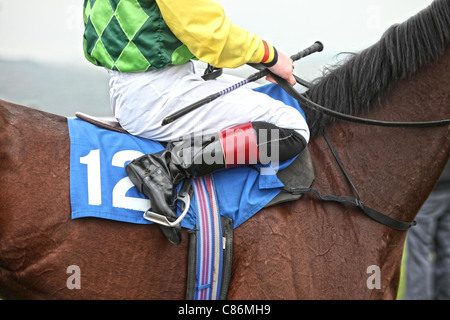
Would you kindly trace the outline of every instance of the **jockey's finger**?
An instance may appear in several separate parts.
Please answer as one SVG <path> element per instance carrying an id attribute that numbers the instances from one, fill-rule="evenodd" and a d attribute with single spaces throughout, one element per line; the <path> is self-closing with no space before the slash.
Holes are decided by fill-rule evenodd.
<path id="1" fill-rule="evenodd" d="M 272 83 L 277 84 L 276 80 L 270 75 L 267 75 L 266 78 L 266 80 Z M 294 86 L 296 83 L 296 81 L 294 77 L 292 75 L 292 79 L 286 79 L 291 86 Z"/>
<path id="2" fill-rule="evenodd" d="M 280 77 L 288 81 L 291 86 L 293 86 L 297 83 L 293 75 L 294 66 L 293 64 L 293 60 L 282 52 L 278 51 L 278 59 L 275 65 L 271 67 L 268 68 L 271 72 Z M 266 77 L 266 79 L 271 82 L 275 82 L 275 80 L 270 75 Z"/>

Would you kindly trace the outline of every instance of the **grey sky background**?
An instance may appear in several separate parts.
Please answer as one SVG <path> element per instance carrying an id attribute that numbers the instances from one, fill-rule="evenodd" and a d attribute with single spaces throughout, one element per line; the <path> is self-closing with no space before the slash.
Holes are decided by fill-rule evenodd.
<path id="1" fill-rule="evenodd" d="M 344 51 L 358 51 L 375 43 L 390 25 L 402 22 L 430 4 L 432 0 L 317 0 L 313 1 L 291 0 L 270 1 L 262 0 L 220 0 L 227 14 L 233 22 L 271 42 L 278 48 L 290 55 L 319 40 L 323 42 L 326 49 L 323 54 L 331 55 Z M 86 65 L 82 50 L 82 0 L 0 0 L 0 59 L 24 59 L 75 65 Z"/>
<path id="2" fill-rule="evenodd" d="M 108 80 L 108 75 L 104 69 L 92 65 L 84 58 L 82 45 L 83 25 L 83 0 L 0 0 L 0 99 L 34 107 L 49 112 L 71 116 L 77 111 L 100 115 L 110 115 Z M 227 14 L 233 23 L 259 35 L 270 42 L 279 50 L 291 55 L 307 47 L 319 39 L 325 45 L 324 52 L 315 54 L 296 63 L 295 74 L 307 80 L 312 80 L 321 75 L 324 67 L 335 64 L 341 59 L 340 52 L 357 52 L 374 44 L 391 25 L 403 22 L 429 5 L 433 0 L 316 0 L 312 1 L 296 0 L 220 0 Z M 246 66 L 233 70 L 226 70 L 225 73 L 246 77 L 255 72 L 251 67 Z M 305 90 L 300 86 L 295 86 L 300 90 Z"/>

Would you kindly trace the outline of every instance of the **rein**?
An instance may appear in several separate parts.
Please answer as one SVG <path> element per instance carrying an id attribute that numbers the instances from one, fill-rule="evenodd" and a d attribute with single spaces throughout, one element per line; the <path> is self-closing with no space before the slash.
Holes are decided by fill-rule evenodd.
<path id="1" fill-rule="evenodd" d="M 363 124 L 376 126 L 389 127 L 416 127 L 416 128 L 445 126 L 450 124 L 450 119 L 431 121 L 407 122 L 384 121 L 378 120 L 374 120 L 350 115 L 338 112 L 325 107 L 318 104 L 306 97 L 307 95 L 303 95 L 298 92 L 283 79 L 273 74 L 272 75 L 278 83 L 285 91 L 299 102 L 303 102 L 301 105 L 322 113 L 339 119 Z M 308 88 L 311 87 L 309 83 L 296 76 L 295 77 L 296 81 L 300 84 Z"/>
<path id="2" fill-rule="evenodd" d="M 366 216 L 378 222 L 395 230 L 401 231 L 405 231 L 416 225 L 416 221 L 409 222 L 405 222 L 394 219 L 385 214 L 366 206 L 362 201 L 358 191 L 347 172 L 329 137 L 325 131 L 323 135 L 335 159 L 355 194 L 357 198 L 328 195 L 324 196 L 317 190 L 310 188 L 303 189 L 285 188 L 285 190 L 294 194 L 313 194 L 323 201 L 346 203 L 352 204 L 361 209 Z M 297 92 L 286 80 L 281 78 L 276 75 L 272 74 L 274 78 L 283 89 L 300 103 L 305 106 L 317 111 L 340 119 L 369 125 L 389 127 L 433 127 L 444 126 L 450 124 L 450 120 L 415 122 L 400 122 L 380 121 L 357 117 L 341 113 L 324 107 L 314 102 Z M 295 76 L 297 82 L 306 87 L 310 87 L 309 83 Z"/>

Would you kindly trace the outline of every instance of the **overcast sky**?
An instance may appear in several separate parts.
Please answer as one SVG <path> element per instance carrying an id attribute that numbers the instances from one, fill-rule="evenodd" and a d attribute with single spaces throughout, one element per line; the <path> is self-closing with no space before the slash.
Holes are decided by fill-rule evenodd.
<path id="1" fill-rule="evenodd" d="M 318 39 L 325 44 L 324 58 L 343 51 L 357 51 L 365 48 L 376 42 L 387 28 L 393 24 L 402 22 L 429 5 L 433 0 L 316 0 L 312 1 L 296 0 L 220 0 L 232 22 L 258 34 L 272 43 L 279 49 L 290 55 L 308 46 Z M 87 65 L 82 53 L 82 10 L 83 0 L 0 0 L 0 59 L 24 59 L 75 65 Z"/>

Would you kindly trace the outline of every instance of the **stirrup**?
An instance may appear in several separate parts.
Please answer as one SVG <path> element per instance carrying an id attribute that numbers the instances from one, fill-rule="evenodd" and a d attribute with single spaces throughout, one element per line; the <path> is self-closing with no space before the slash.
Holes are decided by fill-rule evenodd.
<path id="1" fill-rule="evenodd" d="M 189 209 L 190 205 L 190 197 L 188 193 L 189 192 L 183 192 L 180 196 L 180 194 L 177 195 L 176 200 L 180 200 L 184 202 L 185 208 L 183 212 L 175 221 L 171 222 L 168 220 L 166 216 L 153 212 L 150 209 L 145 212 L 143 216 L 146 220 L 165 226 L 170 227 L 174 227 L 178 225 L 183 220 L 187 213 Z"/>

